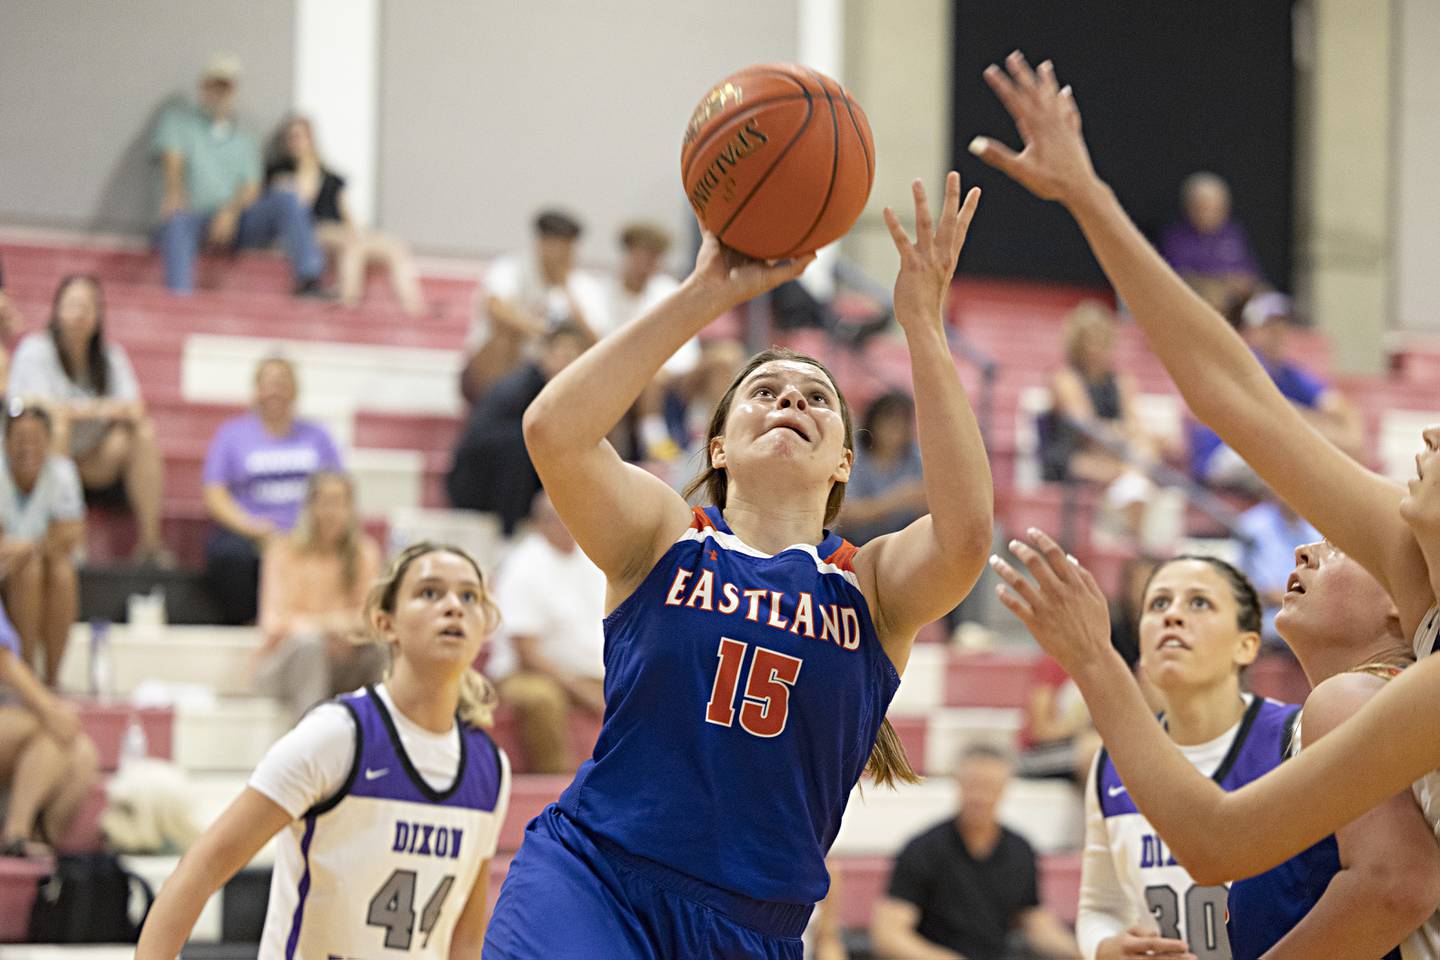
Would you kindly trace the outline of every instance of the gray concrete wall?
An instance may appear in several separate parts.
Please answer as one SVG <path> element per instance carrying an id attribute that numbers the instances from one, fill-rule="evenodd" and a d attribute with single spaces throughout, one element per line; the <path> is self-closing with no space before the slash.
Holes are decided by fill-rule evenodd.
<path id="1" fill-rule="evenodd" d="M 0 221 L 134 233 L 151 227 L 158 197 L 148 145 L 152 123 L 162 105 L 173 97 L 194 95 L 196 76 L 214 51 L 227 50 L 241 57 L 246 71 L 240 87 L 240 120 L 262 138 L 291 104 L 294 68 L 294 0 L 5 0 L 0 3 Z"/>

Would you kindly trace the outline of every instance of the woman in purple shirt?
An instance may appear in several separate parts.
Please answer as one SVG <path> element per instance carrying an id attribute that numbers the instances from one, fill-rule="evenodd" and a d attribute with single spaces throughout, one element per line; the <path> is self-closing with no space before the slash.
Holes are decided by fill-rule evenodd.
<path id="1" fill-rule="evenodd" d="M 311 474 L 321 470 L 340 470 L 341 460 L 333 440 L 323 426 L 296 418 L 297 380 L 293 364 L 280 356 L 261 360 L 255 375 L 254 411 L 226 421 L 218 430 L 207 454 L 203 471 L 205 506 L 217 526 L 206 545 L 206 573 L 225 624 L 244 624 L 256 618 L 261 548 L 274 534 L 288 532 L 296 523 Z"/>

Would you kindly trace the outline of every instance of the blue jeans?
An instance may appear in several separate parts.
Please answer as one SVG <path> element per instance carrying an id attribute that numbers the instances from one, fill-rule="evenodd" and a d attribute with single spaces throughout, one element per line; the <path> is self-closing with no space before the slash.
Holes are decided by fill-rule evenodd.
<path id="1" fill-rule="evenodd" d="M 235 244 L 237 248 L 267 247 L 280 239 L 299 285 L 319 278 L 325 267 L 324 255 L 315 240 L 313 221 L 309 210 L 302 206 L 295 194 L 285 191 L 272 191 L 262 196 L 242 211 L 237 226 Z M 161 224 L 158 234 L 158 242 L 164 262 L 166 286 L 172 291 L 188 293 L 194 290 L 195 261 L 207 237 L 213 214 L 182 210 Z"/>

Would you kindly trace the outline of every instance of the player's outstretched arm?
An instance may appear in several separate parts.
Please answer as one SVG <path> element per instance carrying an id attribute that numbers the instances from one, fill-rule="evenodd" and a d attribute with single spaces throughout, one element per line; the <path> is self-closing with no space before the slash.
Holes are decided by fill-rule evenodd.
<path id="1" fill-rule="evenodd" d="M 1398 509 L 1402 489 L 1367 470 L 1320 436 L 1282 395 L 1238 335 L 1164 261 L 1132 223 L 1110 188 L 1095 174 L 1081 131 L 1081 118 L 1070 87 L 1058 88 L 1054 68 L 1047 62 L 1033 72 L 1018 50 L 1007 59 L 1008 73 L 992 65 L 984 77 L 1014 119 L 1025 146 L 1018 154 L 991 138 L 977 136 L 970 150 L 1042 199 L 1060 201 L 1078 223 L 1096 257 L 1197 417 L 1213 428 L 1289 504 L 1384 584 L 1399 608 L 1406 631 L 1412 633 L 1435 599 L 1424 560 Z"/>
<path id="2" fill-rule="evenodd" d="M 1093 577 L 1041 531 L 1030 529 L 1026 542 L 1015 541 L 1010 545 L 1033 579 L 993 556 L 990 562 L 1005 582 L 998 590 L 1000 598 L 1077 683 L 1108 751 L 1134 801 L 1197 883 L 1214 885 L 1253 875 L 1277 865 L 1403 790 L 1440 763 L 1440 658 L 1428 658 L 1395 679 L 1349 720 L 1295 757 L 1240 790 L 1228 793 L 1193 768 L 1155 722 L 1132 675 L 1110 643 L 1107 602 Z"/>
<path id="3" fill-rule="evenodd" d="M 888 654 L 902 670 L 916 629 L 952 610 L 973 585 L 980 572 L 991 541 L 993 514 L 992 477 L 980 430 L 952 358 L 944 330 L 944 304 L 964 241 L 979 200 L 979 189 L 972 188 L 962 202 L 959 174 L 949 172 L 938 222 L 932 219 L 923 182 L 913 181 L 916 239 L 912 242 L 892 209 L 883 213 L 901 260 L 894 290 L 894 315 L 904 331 L 910 355 L 920 452 L 929 513 L 899 532 L 876 539 L 860 551 L 856 564 L 861 577 L 873 581 L 878 621 Z"/>
<path id="4" fill-rule="evenodd" d="M 660 480 L 637 467 L 624 463 L 605 439 L 671 355 L 717 317 L 737 305 L 800 275 L 814 256 L 768 264 L 747 259 L 723 248 L 713 235 L 705 234 L 694 270 L 677 291 L 648 312 L 591 347 L 546 385 L 524 415 L 525 442 L 545 489 L 576 541 L 616 586 L 643 576 L 676 535 L 689 523 L 690 512 L 683 499 Z"/>
<path id="5" fill-rule="evenodd" d="M 288 812 L 254 788 L 247 787 L 182 858 L 176 870 L 162 887 L 147 917 L 137 945 L 136 960 L 173 960 L 178 957 L 208 899 L 253 858 L 261 847 L 293 819 Z"/>
<path id="6" fill-rule="evenodd" d="M 1370 958 L 1385 955 L 1431 916 L 1440 902 L 1440 848 L 1410 789 L 1406 788 L 1337 831 L 1341 869 L 1328 883 L 1323 895 L 1305 917 L 1265 954 L 1266 960 L 1303 960 L 1316 956 Z M 1304 744 L 1307 749 L 1339 727 L 1383 689 L 1387 681 L 1367 674 L 1345 673 L 1326 679 L 1306 698 L 1303 721 Z"/>

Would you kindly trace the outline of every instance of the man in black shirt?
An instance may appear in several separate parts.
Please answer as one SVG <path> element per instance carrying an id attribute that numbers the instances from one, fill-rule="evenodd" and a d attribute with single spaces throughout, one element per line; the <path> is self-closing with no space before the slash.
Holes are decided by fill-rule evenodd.
<path id="1" fill-rule="evenodd" d="M 877 956 L 907 960 L 1010 960 L 1022 957 L 1076 957 L 1080 954 L 1073 936 L 1039 904 L 1036 857 L 1026 840 L 999 824 L 996 812 L 1012 772 L 1010 759 L 998 749 L 974 745 L 961 758 L 957 776 L 962 798 L 957 818 L 937 824 L 910 841 L 897 858 L 886 898 L 876 904 L 871 927 L 872 946 Z M 1012 933 L 1018 933 L 1020 943 L 1012 945 Z"/>

